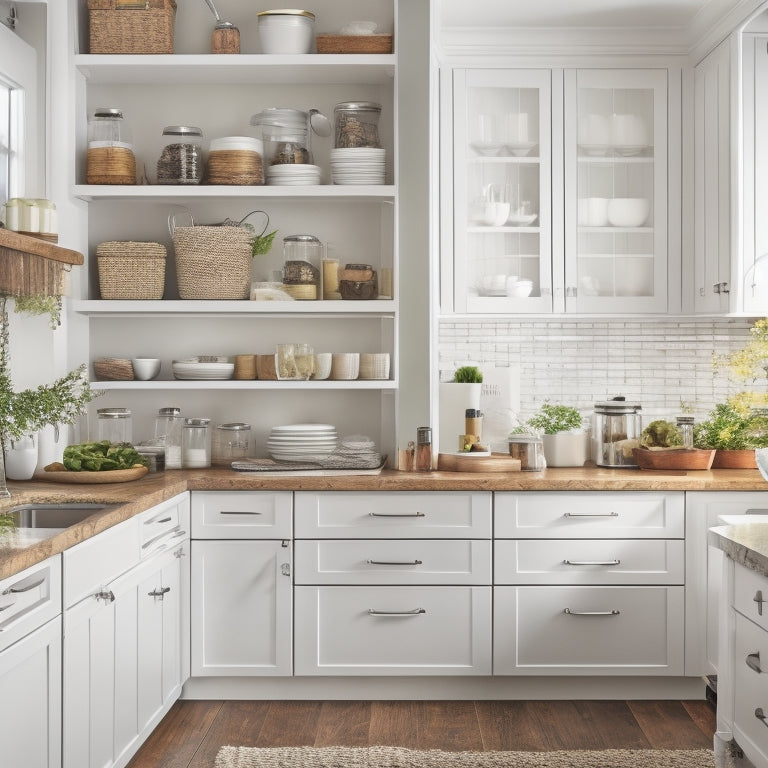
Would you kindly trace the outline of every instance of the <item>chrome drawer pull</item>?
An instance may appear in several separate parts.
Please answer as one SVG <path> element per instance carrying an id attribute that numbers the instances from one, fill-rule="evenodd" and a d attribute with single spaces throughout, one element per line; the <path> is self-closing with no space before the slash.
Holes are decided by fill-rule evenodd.
<path id="1" fill-rule="evenodd" d="M 15 601 L 2 606 L 0 606 L 0 612 L 4 611 L 12 607 L 17 603 Z"/>
<path id="2" fill-rule="evenodd" d="M 172 589 L 169 587 L 158 589 L 153 589 L 153 591 L 149 592 L 148 595 L 163 600 L 165 594 L 166 594 Z"/>
<path id="3" fill-rule="evenodd" d="M 758 673 L 763 673 L 760 664 L 760 657 L 759 652 L 755 652 L 757 653 L 752 653 L 746 656 L 745 662 L 749 668 Z"/>
<path id="4" fill-rule="evenodd" d="M 144 523 L 146 525 L 157 524 L 161 524 L 169 522 L 173 519 L 169 516 L 161 519 L 155 519 L 149 520 Z"/>
<path id="5" fill-rule="evenodd" d="M 620 614 L 620 611 L 613 609 L 609 611 L 598 611 L 594 612 L 584 611 L 573 611 L 569 608 L 565 608 L 563 612 L 568 615 L 581 616 L 615 616 Z"/>
<path id="6" fill-rule="evenodd" d="M 382 513 L 370 512 L 368 516 L 377 517 L 412 517 L 416 518 L 421 517 L 425 517 L 425 513 L 421 512 L 409 513 Z"/>
<path id="7" fill-rule="evenodd" d="M 753 599 L 758 605 L 758 615 L 763 616 L 763 602 L 766 602 L 763 598 L 761 590 L 757 590 Z"/>
<path id="8" fill-rule="evenodd" d="M 218 513 L 224 515 L 251 515 L 258 516 L 264 513 L 257 511 L 239 511 L 233 510 L 231 511 L 223 510 Z"/>
<path id="9" fill-rule="evenodd" d="M 768 720 L 768 716 L 765 715 L 762 708 L 759 707 L 755 709 L 754 716 L 758 719 L 762 721 L 764 725 L 768 726 L 768 722 L 765 721 Z"/>
<path id="10" fill-rule="evenodd" d="M 418 608 L 408 611 L 382 611 L 374 609 L 368 609 L 368 615 L 372 616 L 395 617 L 402 617 L 415 616 L 426 613 L 426 610 L 422 608 Z"/>
<path id="11" fill-rule="evenodd" d="M 41 585 L 45 582 L 45 577 L 43 577 L 38 580 L 27 585 L 21 587 L 14 585 L 4 590 L 1 594 L 5 595 L 10 594 L 16 594 L 26 592 L 31 590 Z"/>
<path id="12" fill-rule="evenodd" d="M 567 518 L 579 518 L 606 517 L 616 517 L 620 514 L 618 512 L 602 513 L 576 513 L 566 512 L 563 516 Z"/>
<path id="13" fill-rule="evenodd" d="M 582 561 L 575 561 L 567 559 L 563 559 L 563 563 L 567 565 L 582 566 L 582 565 L 589 566 L 612 566 L 621 564 L 619 559 L 601 561 L 587 561 L 589 560 Z"/>
<path id="14" fill-rule="evenodd" d="M 423 560 L 416 559 L 412 561 L 381 561 L 369 559 L 365 561 L 367 564 L 378 565 L 400 565 L 404 566 L 413 565 L 419 565 L 423 564 Z"/>

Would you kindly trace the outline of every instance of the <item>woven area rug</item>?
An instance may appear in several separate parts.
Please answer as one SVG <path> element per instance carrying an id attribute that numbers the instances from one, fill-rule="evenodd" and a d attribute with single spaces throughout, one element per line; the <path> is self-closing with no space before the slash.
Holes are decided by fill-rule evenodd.
<path id="1" fill-rule="evenodd" d="M 628 750 L 521 752 L 512 751 L 480 752 L 473 751 L 451 752 L 436 750 L 413 750 L 395 747 L 376 746 L 365 748 L 331 747 L 317 748 L 309 747 L 262 748 L 223 746 L 217 754 L 215 768 L 715 768 L 714 753 L 709 750 Z"/>

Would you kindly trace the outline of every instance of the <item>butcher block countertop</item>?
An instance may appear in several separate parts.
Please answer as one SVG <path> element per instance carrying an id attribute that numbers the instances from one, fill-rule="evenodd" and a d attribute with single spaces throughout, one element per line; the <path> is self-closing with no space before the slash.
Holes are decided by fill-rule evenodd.
<path id="1" fill-rule="evenodd" d="M 31 503 L 74 502 L 119 504 L 111 509 L 98 512 L 81 522 L 55 533 L 26 529 L 0 535 L 0 580 L 60 552 L 181 492 L 206 490 L 244 491 L 253 490 L 362 491 L 450 491 L 454 490 L 505 491 L 768 491 L 768 486 L 757 470 L 657 471 L 584 467 L 580 468 L 551 468 L 541 472 L 479 473 L 445 472 L 413 473 L 385 470 L 379 475 L 283 476 L 236 472 L 228 469 L 179 470 L 147 475 L 139 480 L 123 483 L 88 485 L 55 483 L 37 479 L 7 484 L 12 498 L 0 500 L 0 512 L 19 505 Z"/>

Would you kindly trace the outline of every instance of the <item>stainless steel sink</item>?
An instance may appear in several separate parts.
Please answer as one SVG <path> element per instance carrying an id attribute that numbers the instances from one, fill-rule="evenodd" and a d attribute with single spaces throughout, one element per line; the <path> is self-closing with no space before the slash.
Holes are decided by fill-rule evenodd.
<path id="1" fill-rule="evenodd" d="M 114 507 L 119 505 L 110 504 L 75 502 L 67 503 L 31 503 L 12 507 L 9 511 L 12 515 L 17 528 L 66 528 L 82 521 L 97 512 Z"/>

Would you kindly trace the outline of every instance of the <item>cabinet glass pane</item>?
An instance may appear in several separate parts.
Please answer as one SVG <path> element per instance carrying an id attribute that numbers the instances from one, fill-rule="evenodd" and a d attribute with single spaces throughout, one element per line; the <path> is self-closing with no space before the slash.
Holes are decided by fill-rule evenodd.
<path id="1" fill-rule="evenodd" d="M 576 272 L 578 296 L 631 297 L 653 297 L 655 289 L 654 186 L 654 92 L 652 88 L 608 88 L 590 87 L 577 90 L 578 120 L 577 184 L 578 207 L 577 214 L 578 231 Z"/>

